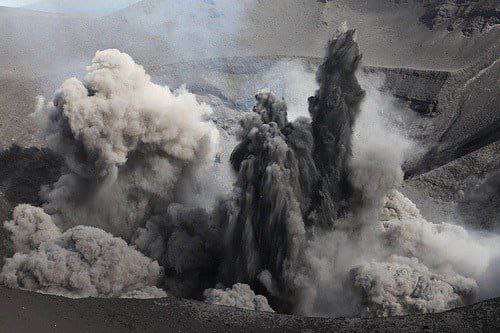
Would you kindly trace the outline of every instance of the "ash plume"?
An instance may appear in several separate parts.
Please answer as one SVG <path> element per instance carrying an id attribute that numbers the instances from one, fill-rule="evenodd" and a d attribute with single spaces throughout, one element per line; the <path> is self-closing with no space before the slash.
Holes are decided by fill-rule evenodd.
<path id="1" fill-rule="evenodd" d="M 130 240 L 138 226 L 144 226 L 146 220 L 166 203 L 174 202 L 180 194 L 179 184 L 205 162 L 215 149 L 218 133 L 213 125 L 201 119 L 212 110 L 206 105 L 198 103 L 194 95 L 181 88 L 175 91 L 151 83 L 149 75 L 127 55 L 116 50 L 98 51 L 91 66 L 87 67 L 87 74 L 82 82 L 74 78 L 67 80 L 56 93 L 52 104 L 37 111 L 36 116 L 41 123 L 49 148 L 64 157 L 69 171 L 41 194 L 47 203 L 45 210 L 68 225 L 77 225 L 83 220 Z"/>
<path id="2" fill-rule="evenodd" d="M 209 272 L 217 269 L 211 257 L 217 226 L 210 225 L 212 218 L 206 208 L 193 206 L 192 196 L 204 196 L 205 186 L 214 194 L 218 193 L 218 186 L 202 173 L 217 146 L 218 132 L 214 125 L 205 119 L 212 110 L 206 104 L 198 103 L 195 96 L 182 87 L 175 91 L 152 83 L 142 67 L 138 65 L 127 55 L 116 50 L 105 50 L 97 53 L 82 82 L 74 78 L 67 80 L 55 94 L 53 103 L 41 104 L 35 115 L 41 125 L 48 146 L 65 160 L 65 171 L 58 180 L 41 191 L 44 211 L 38 210 L 36 216 L 47 223 L 36 223 L 34 215 L 18 213 L 16 224 L 7 223 L 18 252 L 23 250 L 20 240 L 39 238 L 38 226 L 48 225 L 65 231 L 61 237 L 70 237 L 73 233 L 94 235 L 105 240 L 112 236 L 105 231 L 124 238 L 118 242 L 133 244 L 141 251 L 162 263 L 165 274 L 156 274 L 154 282 L 150 277 L 144 287 L 156 286 L 157 282 L 176 294 L 191 296 L 195 289 L 200 295 L 204 288 L 211 286 L 210 280 L 198 277 L 209 265 Z M 39 257 L 58 250 L 47 239 L 42 243 L 34 243 L 31 249 Z M 9 271 L 20 270 L 16 274 L 22 274 L 27 256 L 17 253 L 7 266 Z M 34 290 L 73 295 L 73 287 L 65 285 L 57 287 L 32 286 Z M 122 295 L 145 296 L 142 290 L 123 290 Z M 114 258 L 118 265 L 127 265 L 127 255 Z M 65 239 L 57 239 L 61 247 L 73 246 Z M 138 253 L 130 252 L 131 260 L 137 260 Z M 82 289 L 74 294 L 85 295 L 90 293 Z M 100 290 L 91 295 L 109 295 Z M 80 225 L 102 228 L 88 228 Z M 121 295 L 112 292 L 113 297 Z"/>
<path id="3" fill-rule="evenodd" d="M 312 210 L 317 214 L 317 220 L 315 224 L 328 222 L 344 216 L 349 209 L 349 200 L 352 195 L 352 187 L 348 181 L 348 165 L 352 150 L 351 139 L 355 120 L 360 111 L 359 106 L 365 93 L 361 88 L 355 76 L 361 60 L 361 56 L 357 44 L 354 40 L 355 30 L 350 30 L 341 34 L 328 45 L 326 59 L 318 70 L 317 79 L 320 87 L 315 96 L 309 100 L 309 109 L 312 119 L 312 130 L 315 141 L 313 157 L 321 175 L 318 185 L 319 189 L 316 194 Z"/>
<path id="4" fill-rule="evenodd" d="M 330 316 L 360 314 L 381 316 L 442 311 L 477 300 L 478 291 L 492 278 L 486 276 L 500 254 L 497 235 L 477 235 L 457 225 L 434 224 L 425 220 L 412 202 L 395 190 L 403 180 L 402 164 L 411 144 L 396 132 L 389 132 L 380 118 L 382 109 L 393 102 L 380 92 L 381 88 L 369 83 L 373 79 L 357 73 L 361 57 L 354 39 L 354 31 L 345 31 L 329 43 L 325 60 L 317 75 L 319 88 L 315 96 L 309 99 L 311 120 L 303 119 L 288 122 L 286 104 L 267 91 L 259 92 L 254 113 L 242 121 L 241 141 L 232 154 L 231 161 L 238 175 L 232 199 L 227 206 L 227 218 L 223 224 L 226 253 L 223 269 L 225 284 L 240 282 L 263 285 L 267 290 L 274 306 L 281 311 Z M 467 250 L 474 259 L 469 260 L 463 249 Z"/>
<path id="5" fill-rule="evenodd" d="M 257 95 L 258 103 L 254 113 L 242 122 L 242 141 L 234 150 L 230 158 L 234 168 L 239 171 L 233 200 L 228 204 L 227 220 L 225 222 L 225 244 L 227 256 L 224 267 L 225 279 L 229 281 L 242 282 L 255 280 L 260 272 L 267 269 L 274 277 L 279 279 L 278 286 L 286 287 L 295 281 L 300 282 L 295 276 L 289 276 L 288 273 L 294 273 L 295 269 L 288 269 L 287 265 L 295 265 L 300 259 L 301 244 L 305 241 L 305 232 L 299 192 L 310 190 L 307 183 L 301 184 L 298 176 L 300 172 L 309 172 L 309 170 L 300 168 L 295 153 L 287 143 L 287 138 L 283 133 L 286 123 L 286 106 L 281 102 L 275 100 L 274 96 L 265 91 Z M 296 135 L 296 139 L 304 139 L 306 147 L 312 143 L 310 132 L 306 130 L 303 137 Z M 292 287 L 297 290 L 307 290 L 307 286 L 302 285 Z M 309 155 L 309 164 L 313 167 L 312 158 Z M 308 124 L 299 122 L 302 126 L 308 128 Z M 287 294 L 286 289 L 279 292 Z"/>
<path id="6" fill-rule="evenodd" d="M 68 79 L 56 93 L 53 103 L 42 105 L 36 113 L 49 147 L 64 159 L 63 176 L 41 191 L 42 207 L 17 206 L 12 220 L 4 223 L 17 253 L 7 260 L 0 275 L 1 282 L 8 286 L 75 297 L 89 296 L 147 298 L 171 294 L 251 309 L 314 315 L 334 316 L 359 314 L 378 316 L 439 312 L 485 297 L 498 277 L 499 235 L 473 232 L 456 225 L 426 222 L 415 205 L 397 190 L 404 176 L 400 168 L 412 146 L 401 135 L 387 128 L 381 111 L 393 102 L 372 79 L 358 71 L 361 58 L 353 30 L 341 32 L 327 47 L 326 57 L 317 74 L 318 90 L 309 100 L 310 118 L 299 117 L 289 122 L 287 104 L 268 90 L 259 91 L 253 111 L 242 118 L 238 144 L 229 158 L 236 178 L 232 191 L 226 194 L 227 184 L 219 184 L 220 177 L 211 177 L 209 172 L 219 133 L 209 117 L 211 109 L 184 88 L 174 91 L 152 83 L 148 74 L 127 55 L 116 50 L 98 51 L 83 80 Z"/>
<path id="7" fill-rule="evenodd" d="M 305 245 L 308 238 L 306 230 L 307 226 L 330 227 L 337 218 L 346 216 L 353 191 L 347 179 L 349 158 L 351 149 L 351 137 L 355 119 L 364 93 L 357 82 L 355 74 L 361 58 L 352 29 L 330 42 L 324 62 L 318 71 L 317 80 L 320 87 L 314 97 L 309 99 L 312 123 L 300 118 L 292 123 L 287 122 L 287 106 L 268 92 L 261 92 L 256 96 L 257 104 L 252 115 L 242 122 L 241 142 L 235 149 L 231 157 L 233 167 L 239 174 L 235 191 L 235 197 L 229 208 L 225 240 L 229 249 L 225 267 L 226 279 L 236 281 L 252 281 L 263 271 L 268 271 L 274 280 L 273 284 L 278 293 L 277 297 L 293 305 L 296 310 L 305 313 L 309 312 L 316 293 L 310 282 L 315 278 L 310 275 L 309 263 L 304 260 Z"/>

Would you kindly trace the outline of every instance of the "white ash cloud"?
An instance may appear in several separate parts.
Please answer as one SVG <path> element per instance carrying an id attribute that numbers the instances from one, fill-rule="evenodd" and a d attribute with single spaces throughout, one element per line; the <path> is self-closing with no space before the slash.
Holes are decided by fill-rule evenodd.
<path id="1" fill-rule="evenodd" d="M 81 229 L 81 225 L 98 227 L 119 236 L 146 254 L 159 261 L 165 272 L 157 282 L 175 294 L 191 296 L 212 285 L 211 278 L 204 282 L 204 268 L 216 272 L 216 264 L 211 258 L 218 247 L 214 236 L 218 231 L 211 214 L 224 190 L 219 178 L 207 176 L 217 146 L 218 132 L 212 121 L 207 120 L 212 109 L 182 87 L 175 91 L 152 83 L 142 67 L 136 64 L 131 57 L 114 49 L 97 52 L 91 66 L 87 66 L 87 74 L 81 82 L 75 78 L 67 80 L 55 94 L 54 101 L 38 109 L 35 116 L 40 122 L 49 147 L 64 158 L 67 172 L 53 184 L 42 191 L 45 212 L 37 210 L 44 220 L 49 219 L 65 231 L 63 235 Z M 24 234 L 15 235 L 19 243 L 24 242 L 38 252 L 53 251 L 39 244 L 37 227 L 31 225 Z M 142 296 L 143 290 L 123 290 L 124 294 Z M 30 224 L 34 217 L 26 216 L 18 218 L 25 225 Z M 104 233 L 103 230 L 85 228 L 82 232 Z M 197 205 L 204 200 L 202 208 Z M 156 282 L 146 286 L 156 286 Z M 96 295 L 104 295 L 100 290 Z M 34 221 L 43 227 L 43 223 Z M 127 258 L 118 258 L 125 262 Z"/>
<path id="2" fill-rule="evenodd" d="M 58 214 L 64 222 L 76 225 L 86 219 L 88 224 L 100 226 L 129 240 L 138 225 L 144 225 L 146 218 L 163 205 L 175 201 L 186 186 L 184 179 L 191 177 L 194 172 L 213 155 L 218 137 L 217 129 L 203 118 L 212 111 L 208 105 L 198 103 L 195 96 L 183 88 L 175 91 L 152 83 L 142 67 L 134 62 L 131 57 L 115 49 L 97 52 L 91 66 L 87 66 L 87 74 L 82 82 L 74 78 L 67 80 L 56 93 L 53 104 L 38 110 L 36 116 L 41 122 L 49 148 L 64 156 L 69 172 L 44 192 L 44 198 L 48 203 L 45 208 L 51 214 Z"/>
<path id="3" fill-rule="evenodd" d="M 362 195 L 360 214 L 355 215 L 364 225 L 361 235 L 361 248 L 366 248 L 360 256 L 364 259 L 351 270 L 350 277 L 355 285 L 362 293 L 361 310 L 370 315 L 400 315 L 410 313 L 425 313 L 442 311 L 474 301 L 487 290 L 491 290 L 494 269 L 500 256 L 500 248 L 497 244 L 500 239 L 498 235 L 467 230 L 460 226 L 446 223 L 432 223 L 424 219 L 417 208 L 411 201 L 395 190 L 402 180 L 401 165 L 415 147 L 399 133 L 398 128 L 386 119 L 397 114 L 394 99 L 382 90 L 384 78 L 360 73 L 360 83 L 367 93 L 360 115 L 357 120 L 353 141 L 353 154 L 351 165 L 351 180 Z"/>
<path id="4" fill-rule="evenodd" d="M 477 299 L 482 275 L 499 253 L 490 246 L 493 239 L 481 239 L 459 226 L 444 223 L 436 224 L 426 221 L 413 203 L 398 192 L 393 190 L 388 194 L 378 220 L 373 226 L 377 241 L 367 247 L 371 254 L 365 254 L 358 264 L 350 270 L 350 277 L 354 285 L 362 294 L 361 308 L 365 314 L 381 316 L 439 312 L 467 304 Z"/>
<path id="5" fill-rule="evenodd" d="M 496 268 L 500 257 L 499 236 L 494 234 L 478 233 L 447 223 L 432 223 L 424 219 L 415 205 L 396 190 L 402 180 L 401 165 L 413 148 L 412 143 L 400 135 L 396 127 L 387 122 L 387 113 L 396 113 L 394 99 L 382 91 L 383 78 L 359 73 L 360 84 L 366 90 L 366 96 L 361 106 L 361 112 L 357 119 L 353 137 L 353 152 L 350 164 L 350 178 L 353 185 L 358 191 L 352 216 L 346 219 L 337 230 L 328 231 L 315 229 L 308 250 L 314 269 L 318 271 L 317 296 L 313 313 L 319 315 L 348 315 L 355 313 L 373 316 L 402 315 L 412 313 L 433 313 L 468 304 L 483 297 L 484 293 L 495 297 L 492 281 L 499 277 Z"/>
<path id="6" fill-rule="evenodd" d="M 268 301 L 263 295 L 255 295 L 249 285 L 238 283 L 231 286 L 233 287 L 224 289 L 223 287 L 217 288 L 213 288 L 205 290 L 204 295 L 205 302 L 213 304 L 229 306 L 252 310 L 267 312 L 274 312 L 274 310 L 269 306 Z"/>
<path id="7" fill-rule="evenodd" d="M 51 217 L 38 208 L 27 205 L 21 205 L 15 208 L 14 220 L 5 223 L 12 235 L 16 252 L 12 258 L 8 258 L 0 274 L 0 279 L 5 286 L 71 297 L 118 297 L 132 293 L 138 293 L 144 297 L 166 296 L 165 292 L 155 287 L 161 274 L 161 269 L 157 262 L 146 257 L 122 240 L 100 229 L 87 226 L 78 226 L 62 232 L 53 222 Z M 25 227 L 31 225 L 33 232 L 31 237 L 27 237 Z"/>

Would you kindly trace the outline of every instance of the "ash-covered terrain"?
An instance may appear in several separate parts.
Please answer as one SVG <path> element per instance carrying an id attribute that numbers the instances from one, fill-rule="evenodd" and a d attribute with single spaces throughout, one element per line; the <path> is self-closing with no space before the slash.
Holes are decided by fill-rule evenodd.
<path id="1" fill-rule="evenodd" d="M 2 41 L 0 127 L 0 169 L 1 265 L 0 279 L 6 299 L 3 306 L 22 312 L 27 307 L 40 312 L 37 327 L 61 329 L 71 322 L 75 330 L 158 330 L 170 328 L 183 331 L 326 330 L 393 330 L 494 331 L 497 327 L 500 268 L 499 201 L 499 131 L 498 6 L 494 2 L 388 1 L 365 2 L 351 1 L 238 1 L 192 1 L 180 3 L 173 1 L 141 1 L 123 9 L 80 15 L 85 11 L 15 9 L 0 7 Z M 83 316 L 95 316 L 91 310 L 77 318 L 73 308 L 98 306 L 104 314 L 92 324 Z M 5 329 L 27 330 L 35 327 L 4 318 Z M 66 320 L 56 322 L 42 304 L 53 304 Z M 158 325 L 148 324 L 148 316 L 166 312 Z"/>

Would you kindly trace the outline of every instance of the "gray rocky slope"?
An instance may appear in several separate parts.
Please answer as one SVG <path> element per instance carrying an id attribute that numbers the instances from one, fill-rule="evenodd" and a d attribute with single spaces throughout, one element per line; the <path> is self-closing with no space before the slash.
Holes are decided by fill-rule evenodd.
<path id="1" fill-rule="evenodd" d="M 155 300 L 96 299 L 70 299 L 53 296 L 29 293 L 24 291 L 0 288 L 0 331 L 33 332 L 204 332 L 367 332 L 496 332 L 500 324 L 500 298 L 438 314 L 384 318 L 365 319 L 359 318 L 312 318 L 264 313 L 220 306 L 212 306 L 205 303 L 182 300 L 171 297 Z"/>
<path id="2" fill-rule="evenodd" d="M 453 144 L 459 141 L 464 148 L 458 151 L 464 154 L 480 147 L 479 141 L 494 140 L 498 125 L 496 106 L 498 102 L 498 60 L 500 53 L 498 23 L 481 32 L 466 37 L 459 31 L 449 31 L 444 24 L 436 24 L 429 30 L 420 17 L 430 10 L 444 16 L 443 10 L 435 9 L 448 6 L 442 1 L 331 1 L 325 2 L 305 0 L 284 3 L 277 0 L 262 2 L 242 1 L 251 4 L 228 13 L 208 12 L 188 12 L 207 29 L 195 28 L 199 23 L 180 21 L 177 17 L 187 13 L 184 7 L 172 7 L 173 1 L 145 0 L 110 15 L 97 18 L 89 18 L 0 7 L 0 56 L 0 131 L 0 146 L 4 148 L 14 143 L 25 146 L 42 145 L 28 116 L 35 107 L 37 95 L 51 96 L 58 83 L 72 75 L 81 76 L 86 64 L 97 49 L 116 48 L 128 53 L 155 76 L 172 78 L 167 65 L 194 60 L 239 56 L 247 59 L 292 56 L 314 58 L 323 57 L 325 43 L 335 29 L 345 21 L 349 27 L 357 29 L 364 65 L 393 68 L 404 67 L 412 69 L 388 70 L 388 86 L 420 110 L 433 112 L 435 121 L 423 121 L 424 134 L 432 142 L 440 141 L 436 151 L 442 160 L 454 159 Z M 243 75 L 218 68 L 220 79 L 240 87 L 247 78 Z M 489 14 L 492 9 L 488 1 L 484 5 L 476 4 L 473 9 L 460 9 L 460 13 L 475 15 L 484 7 Z M 194 75 L 206 71 L 192 70 L 187 77 L 205 88 L 206 75 Z M 222 14 L 236 16 L 226 28 L 222 38 L 216 28 L 227 20 Z M 415 172 L 437 166 L 431 157 L 425 165 L 415 165 Z M 474 127 L 463 137 L 464 124 Z M 206 31 L 210 31 L 210 38 L 201 37 Z M 238 68 L 248 68 L 247 61 Z M 184 45 L 195 37 L 194 42 Z M 190 0 L 189 5 L 198 1 Z"/>

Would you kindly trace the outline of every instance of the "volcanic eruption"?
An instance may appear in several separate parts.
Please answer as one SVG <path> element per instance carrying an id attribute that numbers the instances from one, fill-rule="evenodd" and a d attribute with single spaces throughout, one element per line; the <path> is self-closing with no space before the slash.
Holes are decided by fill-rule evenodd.
<path id="1" fill-rule="evenodd" d="M 6 222 L 16 254 L 7 259 L 0 275 L 0 280 L 7 286 L 74 297 L 163 297 L 165 293 L 258 310 L 329 316 L 361 314 L 372 316 L 382 316 L 443 311 L 476 300 L 480 289 L 493 279 L 491 267 L 500 253 L 497 234 L 478 235 L 459 226 L 444 223 L 434 224 L 424 219 L 415 205 L 397 190 L 403 178 L 401 167 L 407 147 L 404 139 L 395 134 L 364 127 L 363 117 L 372 112 L 369 97 L 359 82 L 361 55 L 352 29 L 340 33 L 328 43 L 325 58 L 317 73 L 318 90 L 309 100 L 309 116 L 288 120 L 286 103 L 267 89 L 257 92 L 255 108 L 242 117 L 237 146 L 232 150 L 230 161 L 234 173 L 224 180 L 232 185 L 229 192 L 207 172 L 220 137 L 210 106 L 200 101 L 184 87 L 175 90 L 152 83 L 149 75 L 125 53 L 113 49 L 97 52 L 82 81 L 72 78 L 62 84 L 51 103 L 41 102 L 35 115 L 50 149 L 65 161 L 58 180 L 40 191 L 42 206 L 18 205 L 11 221 Z M 193 196 L 212 198 L 203 207 Z M 399 145 L 389 146 L 399 139 Z"/>

